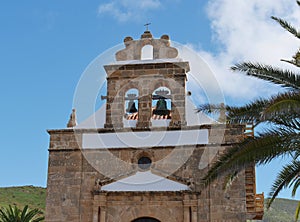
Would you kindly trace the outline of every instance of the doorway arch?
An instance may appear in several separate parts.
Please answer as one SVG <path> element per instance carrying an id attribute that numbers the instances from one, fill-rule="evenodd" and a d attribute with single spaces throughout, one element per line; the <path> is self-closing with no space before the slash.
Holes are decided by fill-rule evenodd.
<path id="1" fill-rule="evenodd" d="M 132 221 L 133 222 L 160 222 L 160 221 L 154 218 L 148 217 L 140 217 L 142 218 L 138 218 Z"/>

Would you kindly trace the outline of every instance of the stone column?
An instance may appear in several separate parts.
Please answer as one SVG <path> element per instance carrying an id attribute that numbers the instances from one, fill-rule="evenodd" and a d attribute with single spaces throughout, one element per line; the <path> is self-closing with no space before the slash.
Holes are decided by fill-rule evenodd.
<path id="1" fill-rule="evenodd" d="M 107 128 L 122 128 L 123 126 L 124 106 L 124 98 L 123 91 L 119 91 L 122 86 L 122 82 L 116 77 L 108 77 L 107 80 L 107 86 L 106 107 L 106 121 L 104 127 Z M 116 75 L 120 72 L 118 70 L 109 75 Z"/>
<path id="2" fill-rule="evenodd" d="M 148 95 L 144 95 L 140 98 L 139 99 L 138 119 L 137 125 L 135 126 L 143 128 L 147 128 L 151 127 L 151 123 L 152 111 L 151 112 L 152 106 L 152 95 L 150 94 Z"/>
<path id="3" fill-rule="evenodd" d="M 106 207 L 105 206 L 101 206 L 100 209 L 100 216 L 99 214 L 100 218 L 99 222 L 105 222 L 106 220 Z"/>
<path id="4" fill-rule="evenodd" d="M 100 211 L 99 213 L 100 210 L 100 207 L 96 206 L 94 206 L 93 209 L 93 222 L 99 222 Z"/>
<path id="5" fill-rule="evenodd" d="M 191 221 L 190 216 L 190 207 L 188 206 L 184 206 L 184 220 L 182 221 L 186 222 L 190 222 Z"/>
<path id="6" fill-rule="evenodd" d="M 186 91 L 185 85 L 186 77 L 185 70 L 183 69 L 175 69 L 175 72 L 181 72 L 177 74 L 179 75 L 175 77 L 174 77 L 176 84 L 173 86 L 174 88 L 172 92 L 172 119 L 170 123 L 170 126 L 180 127 L 181 126 L 186 126 L 185 105 L 185 89 Z"/>
<path id="7" fill-rule="evenodd" d="M 188 194 L 184 196 L 183 204 L 184 208 L 184 222 L 197 222 L 198 220 L 198 209 L 197 204 L 198 206 L 197 196 L 195 194 L 191 195 L 188 195 Z"/>
<path id="8" fill-rule="evenodd" d="M 190 196 L 187 194 L 186 193 L 183 197 L 183 205 L 184 213 L 183 211 L 184 217 L 184 218 L 183 222 L 191 222 L 191 216 L 190 201 Z"/>
<path id="9" fill-rule="evenodd" d="M 102 194 L 96 194 L 94 197 L 94 201 L 93 206 L 94 204 L 93 213 L 93 222 L 105 222 L 106 220 L 106 213 L 107 209 L 106 202 L 106 194 L 104 193 L 100 193 Z"/>
<path id="10" fill-rule="evenodd" d="M 192 219 L 191 217 L 191 222 L 197 222 L 198 221 L 197 214 L 197 208 L 198 207 L 195 206 L 191 207 L 192 215 L 191 213 Z"/>

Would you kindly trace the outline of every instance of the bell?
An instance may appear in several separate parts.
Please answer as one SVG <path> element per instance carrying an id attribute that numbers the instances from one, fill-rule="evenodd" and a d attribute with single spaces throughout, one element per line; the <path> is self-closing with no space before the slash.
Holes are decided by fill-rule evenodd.
<path id="1" fill-rule="evenodd" d="M 167 115 L 171 112 L 167 109 L 167 104 L 165 100 L 166 99 L 159 99 L 156 104 L 156 108 L 153 110 L 153 114 L 160 115 Z"/>
<path id="2" fill-rule="evenodd" d="M 135 107 L 135 102 L 131 100 L 128 102 L 128 106 L 126 110 L 127 113 L 133 113 L 137 112 L 136 105 Z"/>

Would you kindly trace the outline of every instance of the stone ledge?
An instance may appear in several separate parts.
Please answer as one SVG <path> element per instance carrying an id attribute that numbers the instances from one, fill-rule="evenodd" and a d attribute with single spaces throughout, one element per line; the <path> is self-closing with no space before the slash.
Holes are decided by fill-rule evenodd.
<path id="1" fill-rule="evenodd" d="M 240 132 L 243 132 L 245 125 L 241 124 L 234 124 L 230 125 L 222 124 L 216 124 L 212 125 L 204 124 L 206 125 L 189 126 L 185 126 L 163 127 L 149 127 L 145 128 L 141 127 L 127 128 L 120 128 L 116 129 L 112 128 L 76 128 L 54 129 L 48 129 L 47 131 L 50 135 L 52 134 L 67 133 L 73 133 L 77 134 L 86 133 L 103 133 L 124 132 L 129 132 L 150 131 L 164 131 L 181 130 L 185 130 L 204 129 L 221 130 L 236 129 L 240 129 Z"/>

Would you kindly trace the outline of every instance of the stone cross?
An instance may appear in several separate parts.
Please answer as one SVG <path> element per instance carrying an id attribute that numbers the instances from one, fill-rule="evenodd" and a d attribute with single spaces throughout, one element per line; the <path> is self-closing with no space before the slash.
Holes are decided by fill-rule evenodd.
<path id="1" fill-rule="evenodd" d="M 152 23 L 147 23 L 143 25 L 146 26 L 146 31 L 148 31 L 149 24 L 150 26 L 151 24 Z"/>

